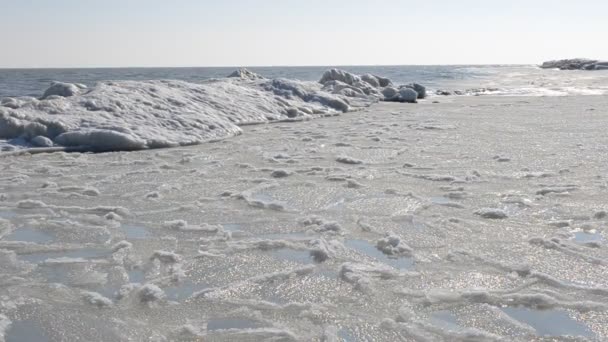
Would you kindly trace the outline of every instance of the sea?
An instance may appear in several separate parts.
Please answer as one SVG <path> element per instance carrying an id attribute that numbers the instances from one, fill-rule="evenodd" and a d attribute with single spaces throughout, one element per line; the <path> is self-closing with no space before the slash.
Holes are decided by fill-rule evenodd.
<path id="1" fill-rule="evenodd" d="M 332 68 L 338 68 L 357 74 L 372 74 L 389 78 L 396 84 L 418 83 L 427 87 L 431 95 L 440 90 L 467 95 L 541 96 L 592 95 L 608 94 L 608 71 L 565 71 L 549 69 L 542 69 L 535 65 L 459 65 L 419 66 L 405 65 L 403 66 L 321 66 L 299 67 L 247 67 L 247 69 L 269 78 L 286 78 L 307 81 L 318 81 L 325 70 Z M 100 81 L 176 79 L 191 82 L 202 82 L 209 79 L 225 77 L 239 67 L 184 67 L 182 68 L 99 68 L 77 69 L 0 69 L 0 98 L 26 96 L 40 97 L 52 81 L 79 83 L 91 86 Z"/>

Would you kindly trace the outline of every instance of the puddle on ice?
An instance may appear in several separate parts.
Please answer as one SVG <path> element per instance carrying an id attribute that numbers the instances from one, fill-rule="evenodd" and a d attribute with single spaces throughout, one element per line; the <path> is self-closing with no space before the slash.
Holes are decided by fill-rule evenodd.
<path id="1" fill-rule="evenodd" d="M 585 243 L 602 242 L 603 238 L 601 234 L 597 232 L 593 232 L 577 231 L 579 232 L 574 232 L 574 241 L 578 243 L 584 244 Z"/>
<path id="2" fill-rule="evenodd" d="M 123 224 L 122 226 L 121 224 L 121 229 L 124 233 L 127 238 L 128 239 L 141 240 L 145 239 L 150 238 L 152 234 L 150 232 L 148 229 L 142 226 L 131 224 Z"/>
<path id="3" fill-rule="evenodd" d="M 3 209 L 1 209 L 0 212 L 0 218 L 6 219 L 10 219 L 16 217 L 17 215 L 17 213 L 11 210 Z"/>
<path id="4" fill-rule="evenodd" d="M 432 203 L 442 205 L 446 205 L 452 203 L 448 198 L 440 196 L 436 196 L 438 197 L 433 197 L 430 199 Z"/>
<path id="5" fill-rule="evenodd" d="M 110 254 L 109 250 L 90 248 L 85 249 L 70 251 L 48 252 L 25 254 L 17 256 L 22 260 L 27 261 L 33 263 L 40 263 L 48 259 L 67 258 L 78 258 L 89 259 L 102 258 Z"/>
<path id="6" fill-rule="evenodd" d="M 258 237 L 262 239 L 275 240 L 295 240 L 310 239 L 311 236 L 304 232 L 293 232 L 291 233 L 281 233 L 263 234 Z"/>
<path id="7" fill-rule="evenodd" d="M 207 322 L 207 331 L 214 331 L 232 329 L 254 329 L 264 327 L 261 323 L 248 319 L 230 318 L 220 318 L 216 319 L 212 319 Z"/>
<path id="8" fill-rule="evenodd" d="M 5 240 L 10 241 L 18 241 L 31 242 L 39 244 L 46 244 L 54 241 L 55 239 L 53 236 L 45 232 L 30 228 L 19 228 L 4 238 Z"/>
<path id="9" fill-rule="evenodd" d="M 529 325 L 535 329 L 540 336 L 581 336 L 593 338 L 595 335 L 589 328 L 582 323 L 575 320 L 565 311 L 559 310 L 538 310 L 525 308 L 507 307 L 501 309 L 506 313 L 513 318 L 519 321 Z"/>
<path id="10" fill-rule="evenodd" d="M 240 232 L 244 231 L 243 229 L 243 225 L 239 223 L 224 223 L 222 225 L 225 230 L 231 232 Z"/>
<path id="11" fill-rule="evenodd" d="M 271 252 L 271 255 L 276 258 L 289 261 L 305 264 L 309 264 L 314 262 L 312 257 L 309 251 L 303 251 L 285 248 L 283 248 Z"/>
<path id="12" fill-rule="evenodd" d="M 412 269 L 414 265 L 413 258 L 409 257 L 398 257 L 396 258 L 387 256 L 376 248 L 376 247 L 367 241 L 363 240 L 347 240 L 345 243 L 346 246 L 359 252 L 369 256 L 381 262 L 398 269 L 403 270 L 408 269 Z"/>
<path id="13" fill-rule="evenodd" d="M 12 322 L 9 328 L 4 337 L 5 342 L 44 342 L 51 340 L 46 336 L 45 331 L 41 328 L 34 322 L 27 320 L 21 321 Z"/>
<path id="14" fill-rule="evenodd" d="M 444 310 L 438 311 L 433 313 L 430 318 L 429 321 L 433 324 L 439 327 L 444 329 L 453 331 L 462 329 L 455 314 L 450 311 Z"/>
<path id="15" fill-rule="evenodd" d="M 180 301 L 185 300 L 191 297 L 195 293 L 209 288 L 208 284 L 199 284 L 195 283 L 188 279 L 182 281 L 164 289 L 167 299 L 174 301 Z"/>

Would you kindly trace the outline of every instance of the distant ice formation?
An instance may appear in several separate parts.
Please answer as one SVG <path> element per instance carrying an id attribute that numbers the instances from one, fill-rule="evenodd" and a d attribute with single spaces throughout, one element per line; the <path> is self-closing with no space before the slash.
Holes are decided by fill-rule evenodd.
<path id="1" fill-rule="evenodd" d="M 394 88 L 390 80 L 379 76 L 369 75 L 358 76 L 341 70 L 333 69 L 326 72 L 319 83 L 285 79 L 267 79 L 246 69 L 239 69 L 226 78 L 209 80 L 199 84 L 173 80 L 133 81 L 111 81 L 101 82 L 91 88 L 78 84 L 53 82 L 40 99 L 31 97 L 5 98 L 0 101 L 0 139 L 9 140 L 9 146 L 21 145 L 25 147 L 54 148 L 75 148 L 88 151 L 136 150 L 189 145 L 226 138 L 241 133 L 240 125 L 286 120 L 299 120 L 338 113 L 344 113 L 368 106 L 378 101 L 415 102 L 426 95 L 424 87 L 415 84 Z"/>
<path id="2" fill-rule="evenodd" d="M 573 70 L 608 70 L 608 61 L 603 61 L 588 59 L 584 59 L 578 58 L 576 59 L 567 59 L 550 61 L 544 62 L 541 66 L 541 68 L 548 69 Z"/>

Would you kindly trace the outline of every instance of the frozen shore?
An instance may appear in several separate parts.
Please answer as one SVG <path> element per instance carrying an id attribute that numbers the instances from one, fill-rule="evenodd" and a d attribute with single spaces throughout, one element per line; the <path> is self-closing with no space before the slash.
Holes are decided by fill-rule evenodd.
<path id="1" fill-rule="evenodd" d="M 557 60 L 544 62 L 541 66 L 541 68 L 548 69 L 573 70 L 586 70 L 590 71 L 595 70 L 608 70 L 608 61 L 602 61 L 598 60 L 586 59 L 576 58 L 578 59 L 571 59 Z"/>
<path id="2" fill-rule="evenodd" d="M 84 85 L 59 82 L 53 82 L 40 98 L 28 97 L 0 98 L 0 151 L 22 148 L 40 148 L 34 151 L 54 151 L 61 149 L 98 152 L 113 151 L 127 151 L 193 145 L 231 137 L 241 133 L 240 126 L 273 122 L 303 120 L 359 110 L 379 101 L 414 102 L 426 96 L 426 87 L 415 83 L 398 86 L 385 78 L 369 74 L 357 75 L 336 69 L 327 70 L 318 82 L 308 82 L 281 78 L 270 79 L 241 68 L 225 78 L 207 80 L 199 84 L 173 80 L 129 81 L 103 81 L 89 89 Z"/>
<path id="3" fill-rule="evenodd" d="M 245 134 L 215 143 L 156 150 L 94 154 L 65 153 L 7 156 L 0 161 L 0 335 L 8 342 L 28 337 L 40 341 L 80 340 L 95 341 L 259 341 L 527 341 L 546 336 L 568 341 L 566 335 L 580 336 L 578 340 L 608 340 L 608 285 L 607 212 L 608 98 L 604 96 L 564 97 L 449 97 L 412 106 L 383 102 L 354 113 L 311 121 L 241 127 Z"/>

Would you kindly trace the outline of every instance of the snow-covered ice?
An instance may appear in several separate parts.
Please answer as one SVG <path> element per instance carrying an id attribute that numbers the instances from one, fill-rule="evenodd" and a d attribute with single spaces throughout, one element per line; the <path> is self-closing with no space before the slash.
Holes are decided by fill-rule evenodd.
<path id="1" fill-rule="evenodd" d="M 324 74 L 320 82 L 307 82 L 284 79 L 267 79 L 243 68 L 226 78 L 209 80 L 198 84 L 174 80 L 138 81 L 110 81 L 100 82 L 90 89 L 83 85 L 54 82 L 39 100 L 31 97 L 2 99 L 0 107 L 0 139 L 9 140 L 8 147 L 21 145 L 40 148 L 65 147 L 89 151 L 105 151 L 136 150 L 191 145 L 235 136 L 243 132 L 239 126 L 287 120 L 299 120 L 358 110 L 385 98 L 381 89 L 390 85 L 390 80 L 370 75 L 362 77 L 340 70 L 333 69 Z M 403 87 L 395 101 L 415 102 L 417 96 L 413 89 Z"/>

